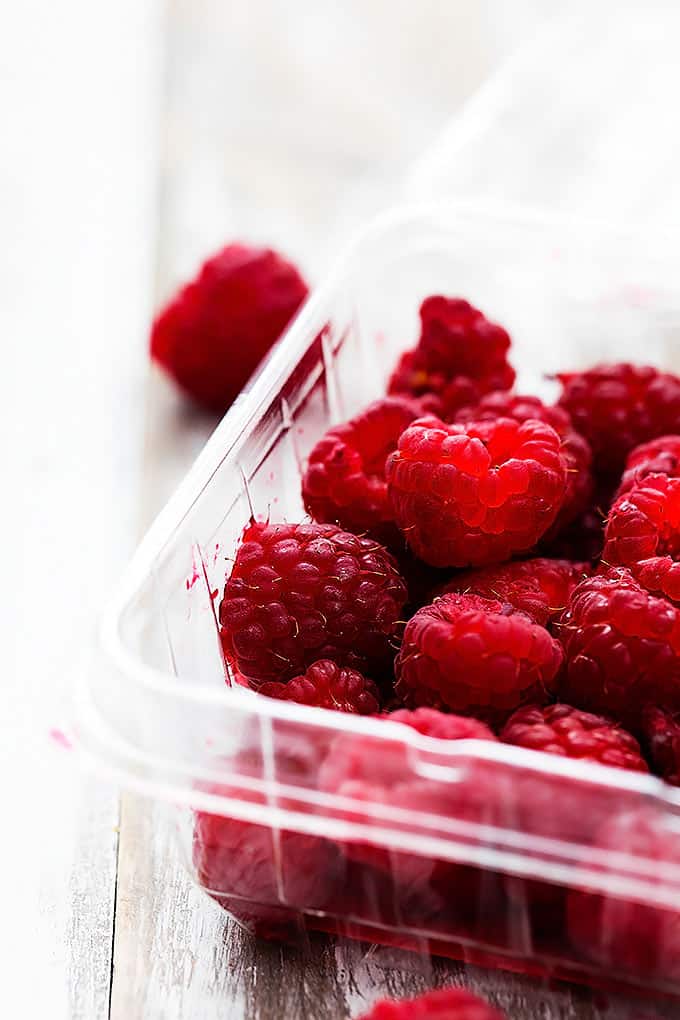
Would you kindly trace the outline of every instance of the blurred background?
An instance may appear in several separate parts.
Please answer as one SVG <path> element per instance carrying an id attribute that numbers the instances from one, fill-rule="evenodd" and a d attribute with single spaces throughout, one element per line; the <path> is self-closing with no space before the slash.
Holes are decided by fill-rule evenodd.
<path id="1" fill-rule="evenodd" d="M 152 310 L 215 249 L 233 237 L 273 245 L 297 260 L 312 283 L 320 279 L 341 246 L 371 214 L 403 198 L 445 192 L 507 198 L 677 227 L 678 204 L 672 117 L 678 93 L 674 4 L 590 5 L 582 33 L 548 51 L 541 40 L 566 7 L 552 0 L 344 0 L 252 0 L 120 0 L 115 4 L 67 0 L 57 5 L 28 0 L 6 9 L 0 49 L 0 333 L 4 358 L 0 371 L 0 415 L 6 483 L 2 510 L 5 578 L 0 617 L 4 655 L 0 784 L 6 826 L 0 846 L 0 957 L 5 962 L 4 994 L 23 1007 L 15 1016 L 107 1017 L 141 1015 L 139 1003 L 163 1000 L 163 1016 L 208 1015 L 186 1008 L 183 951 L 174 973 L 140 968 L 124 937 L 134 930 L 144 953 L 153 945 L 159 918 L 141 888 L 116 886 L 125 824 L 144 851 L 150 874 L 158 864 L 149 821 L 134 803 L 121 813 L 118 794 L 74 772 L 63 749 L 64 698 L 101 602 L 143 530 L 216 424 L 185 408 L 168 383 L 149 364 L 147 346 Z M 178 946 L 198 937 L 191 893 L 173 871 Z M 111 995 L 114 943 L 125 986 Z M 515 65 L 517 47 L 531 55 Z M 493 75 L 510 58 L 509 71 Z"/>

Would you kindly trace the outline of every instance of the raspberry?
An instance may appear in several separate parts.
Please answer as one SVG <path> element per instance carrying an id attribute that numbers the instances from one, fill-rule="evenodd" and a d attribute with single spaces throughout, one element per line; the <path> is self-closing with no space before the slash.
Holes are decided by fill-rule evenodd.
<path id="1" fill-rule="evenodd" d="M 656 597 L 645 590 L 626 568 L 612 568 L 607 573 L 588 578 L 576 587 L 557 630 L 566 655 L 565 667 L 560 678 L 560 698 L 585 710 L 608 716 L 638 733 L 643 709 L 651 703 L 670 710 L 680 710 L 680 610 L 665 598 Z"/>
<path id="2" fill-rule="evenodd" d="M 602 557 L 606 564 L 631 565 L 648 558 L 668 555 L 673 559 L 680 559 L 680 478 L 670 478 L 665 475 L 650 475 L 637 486 L 619 497 L 610 510 L 605 529 L 605 544 Z"/>
<path id="3" fill-rule="evenodd" d="M 495 392 L 487 395 L 475 406 L 461 409 L 454 418 L 455 422 L 465 424 L 472 422 L 493 421 L 500 417 L 511 418 L 521 423 L 531 419 L 541 421 L 551 426 L 562 439 L 561 450 L 568 470 L 567 487 L 563 504 L 550 532 L 557 534 L 587 508 L 592 497 L 593 483 L 591 472 L 592 454 L 588 442 L 573 429 L 569 414 L 562 408 L 544 404 L 538 397 L 504 392 Z"/>
<path id="4" fill-rule="evenodd" d="M 374 541 L 348 533 L 333 525 L 307 524 L 274 524 L 253 522 L 246 527 L 220 607 L 223 644 L 227 657 L 255 688 L 267 681 L 287 682 L 304 673 L 308 665 L 325 658 L 380 680 L 390 670 L 393 653 L 390 643 L 408 593 L 391 555 Z"/>
<path id="5" fill-rule="evenodd" d="M 663 557 L 654 557 L 632 564 L 630 568 L 631 572 L 639 583 L 648 591 L 657 595 L 662 595 L 674 602 L 680 604 L 680 563 L 669 556 Z"/>
<path id="6" fill-rule="evenodd" d="M 385 462 L 388 454 L 395 450 L 400 434 L 422 412 L 416 401 L 403 397 L 387 397 L 373 403 L 360 414 L 344 424 L 332 427 L 312 450 L 302 484 L 303 499 L 310 515 L 320 522 L 337 523 L 348 530 L 357 532 L 370 531 L 375 538 L 393 540 L 398 533 L 393 521 L 385 477 Z"/>
<path id="7" fill-rule="evenodd" d="M 418 611 L 406 625 L 402 644 L 395 663 L 396 692 L 408 706 L 428 705 L 488 719 L 505 718 L 523 703 L 544 701 L 551 692 L 562 658 L 560 646 L 547 631 L 508 604 L 469 594 L 446 594 Z"/>
<path id="8" fill-rule="evenodd" d="M 563 704 L 555 704 L 547 707 L 527 706 L 519 709 L 507 722 L 501 734 L 501 740 L 516 745 L 569 758 L 594 761 L 607 766 L 645 772 L 649 770 L 642 756 L 639 744 L 632 735 L 605 718 L 587 713 Z"/>
<path id="9" fill-rule="evenodd" d="M 379 922 L 425 926 L 448 932 L 477 932 L 480 924 L 496 924 L 501 915 L 502 880 L 472 865 L 439 860 L 413 852 L 399 851 L 381 840 L 380 830 L 385 824 L 402 828 L 404 812 L 425 812 L 430 818 L 427 823 L 429 836 L 436 834 L 436 817 L 442 817 L 444 827 L 460 823 L 466 832 L 471 823 L 492 824 L 506 795 L 504 777 L 498 774 L 496 763 L 478 759 L 462 750 L 460 759 L 451 757 L 451 750 L 459 740 L 476 739 L 495 741 L 492 732 L 481 723 L 422 708 L 413 712 L 396 712 L 384 717 L 412 727 L 425 736 L 441 738 L 431 743 L 440 745 L 442 751 L 428 750 L 428 755 L 441 756 L 447 765 L 465 763 L 459 782 L 438 781 L 418 773 L 410 745 L 398 738 L 384 739 L 349 733 L 339 735 L 333 742 L 319 773 L 319 790 L 342 799 L 347 820 L 377 831 L 375 842 L 368 836 L 346 840 L 341 847 L 348 860 L 361 864 L 365 880 L 374 875 L 374 893 L 387 886 L 387 895 L 364 895 L 364 906 L 376 903 Z M 385 813 L 394 811 L 398 816 L 385 823 Z M 410 831 L 418 822 L 405 822 Z"/>
<path id="10" fill-rule="evenodd" d="M 666 435 L 634 448 L 628 456 L 625 468 L 617 493 L 617 497 L 641 485 L 649 475 L 661 474 L 673 478 L 680 477 L 680 435 Z"/>
<path id="11" fill-rule="evenodd" d="M 568 905 L 568 922 L 569 934 L 574 947 L 590 961 L 633 979 L 654 978 L 670 983 L 680 978 L 680 924 L 677 906 L 673 903 L 680 864 L 680 838 L 668 823 L 669 815 L 646 808 L 619 814 L 602 826 L 597 839 L 600 861 L 614 858 L 612 863 L 598 865 L 616 879 L 619 887 L 618 895 L 576 890 L 570 893 Z M 632 891 L 630 900 L 621 887 L 643 883 L 646 889 Z"/>
<path id="12" fill-rule="evenodd" d="M 412 711 L 405 709 L 399 709 L 383 716 L 387 720 L 404 724 L 414 729 L 422 735 L 435 738 L 448 740 L 477 739 L 496 740 L 495 736 L 486 724 L 477 719 L 441 712 L 436 709 L 422 707 Z"/>
<path id="13" fill-rule="evenodd" d="M 340 667 L 330 660 L 319 660 L 308 667 L 304 675 L 294 678 L 287 683 L 269 682 L 262 685 L 259 689 L 260 693 L 273 698 L 298 702 L 302 704 L 356 714 L 376 714 L 379 710 L 379 692 L 374 682 L 355 670 Z"/>
<path id="14" fill-rule="evenodd" d="M 322 837 L 273 828 L 269 823 L 259 824 L 202 810 L 195 813 L 193 839 L 193 862 L 201 885 L 246 928 L 266 938 L 285 938 L 297 933 L 299 922 L 297 911 L 307 909 L 347 909 L 346 882 L 347 865 L 337 846 Z M 240 749 L 231 759 L 219 761 L 220 770 L 233 779 L 233 783 L 211 784 L 204 789 L 206 793 L 266 807 L 271 796 L 266 790 L 254 788 L 267 776 L 262 752 L 259 740 L 252 746 Z M 327 750 L 327 745 L 292 739 L 281 731 L 277 736 L 277 778 L 282 784 L 315 786 L 320 761 Z M 279 806 L 286 807 L 288 802 L 280 801 Z"/>
<path id="15" fill-rule="evenodd" d="M 599 365 L 586 372 L 562 373 L 557 376 L 564 388 L 559 404 L 570 413 L 575 429 L 586 437 L 592 448 L 596 468 L 610 475 L 622 470 L 628 453 L 639 444 L 675 431 L 680 420 L 680 378 L 652 367 L 621 363 Z"/>
<path id="16" fill-rule="evenodd" d="M 675 717 L 659 709 L 651 707 L 644 712 L 642 725 L 644 740 L 654 771 L 668 783 L 675 786 L 680 786 L 680 724 Z"/>
<path id="17" fill-rule="evenodd" d="M 507 353 L 511 343 L 509 335 L 502 327 L 491 322 L 477 309 L 462 299 L 431 296 L 420 307 L 421 333 L 417 347 L 402 356 L 390 380 L 388 392 L 418 396 L 427 395 L 429 410 L 445 418 L 450 417 L 458 408 L 477 401 L 486 392 L 512 387 L 516 374 L 507 361 Z"/>
<path id="18" fill-rule="evenodd" d="M 232 243 L 205 262 L 196 278 L 181 289 L 156 318 L 151 335 L 151 354 L 191 398 L 211 411 L 222 413 L 228 409 L 264 356 L 280 336 L 307 296 L 308 288 L 296 268 L 273 250 Z"/>
<path id="19" fill-rule="evenodd" d="M 384 1000 L 377 1002 L 370 1011 L 362 1016 L 359 1020 L 504 1020 L 504 1015 L 492 1007 L 486 1002 L 464 989 L 450 988 L 429 992 L 414 999 L 398 1001 Z"/>
<path id="20" fill-rule="evenodd" d="M 565 497 L 567 472 L 557 433 L 549 425 L 533 420 L 521 423 L 505 418 L 469 425 L 446 425 L 435 418 L 417 420 L 401 435 L 397 450 L 387 458 L 386 477 L 395 520 L 415 554 L 434 566 L 470 566 L 502 561 L 533 547 L 554 521 Z"/>
<path id="21" fill-rule="evenodd" d="M 542 626 L 546 626 L 563 611 L 574 588 L 591 571 L 588 563 L 544 558 L 523 560 L 460 573 L 442 589 L 439 594 L 445 594 L 449 592 L 470 593 L 507 603 L 523 612 Z"/>

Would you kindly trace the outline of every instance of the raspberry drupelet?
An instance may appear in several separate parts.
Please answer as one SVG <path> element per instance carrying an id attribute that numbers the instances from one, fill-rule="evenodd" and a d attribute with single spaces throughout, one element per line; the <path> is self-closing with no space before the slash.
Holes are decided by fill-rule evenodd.
<path id="1" fill-rule="evenodd" d="M 602 558 L 605 563 L 613 565 L 632 565 L 649 558 L 667 556 L 674 560 L 680 559 L 680 477 L 670 478 L 666 475 L 648 475 L 642 482 L 620 496 L 611 507 L 605 529 L 605 542 Z"/>
<path id="2" fill-rule="evenodd" d="M 535 622 L 545 626 L 560 615 L 566 606 L 572 591 L 591 572 L 590 563 L 559 559 L 536 558 L 517 561 L 459 573 L 440 590 L 438 594 L 445 594 L 449 592 L 470 593 L 507 603 L 531 617 Z"/>
<path id="3" fill-rule="evenodd" d="M 450 593 L 435 599 L 433 603 L 420 609 L 406 625 L 401 647 L 395 663 L 396 693 L 408 707 L 431 706 L 492 721 L 503 721 L 522 704 L 547 701 L 554 688 L 556 676 L 563 658 L 559 643 L 542 627 L 508 604 L 474 595 Z"/>
<path id="4" fill-rule="evenodd" d="M 388 392 L 427 398 L 428 410 L 446 419 L 451 417 L 459 407 L 476 402 L 484 393 L 511 388 L 516 374 L 506 359 L 511 342 L 508 333 L 500 326 L 487 320 L 483 314 L 463 299 L 432 296 L 423 301 L 420 309 L 421 333 L 417 347 L 403 354 L 390 380 Z"/>
<path id="5" fill-rule="evenodd" d="M 507 1020 L 504 1014 L 491 1007 L 488 1003 L 464 989 L 452 988 L 429 992 L 414 999 L 397 1001 L 391 1000 L 382 1000 L 376 1003 L 370 1011 L 362 1016 L 359 1020 Z"/>
<path id="6" fill-rule="evenodd" d="M 154 323 L 151 335 L 151 355 L 195 402 L 216 413 L 226 412 L 264 356 L 281 335 L 307 296 L 307 285 L 294 265 L 273 250 L 235 243 L 229 245 L 205 262 L 196 278 L 181 289 L 159 314 Z"/>
<path id="7" fill-rule="evenodd" d="M 407 595 L 406 586 L 391 555 L 375 541 L 348 533 L 334 525 L 308 524 L 276 524 L 252 522 L 245 529 L 220 607 L 223 646 L 227 658 L 254 688 L 268 681 L 287 682 L 303 674 L 308 666 L 320 659 L 330 659 L 340 666 L 356 669 L 380 683 L 391 671 L 394 637 Z"/>
<path id="8" fill-rule="evenodd" d="M 557 374 L 564 390 L 558 403 L 570 413 L 575 429 L 589 441 L 593 452 L 596 469 L 608 475 L 614 475 L 623 469 L 627 455 L 637 445 L 676 431 L 680 420 L 680 378 L 649 366 L 640 366 L 627 363 L 600 364 L 588 371 Z"/>
<path id="9" fill-rule="evenodd" d="M 463 424 L 484 421 L 492 421 L 504 416 L 522 422 L 532 419 L 544 422 L 552 427 L 561 438 L 561 450 L 567 466 L 567 489 L 561 509 L 550 532 L 555 535 L 587 509 L 593 495 L 592 454 L 588 441 L 573 429 L 570 416 L 564 408 L 546 404 L 536 396 L 517 394 L 510 392 L 495 392 L 487 395 L 475 406 L 463 408 L 455 415 L 454 421 Z M 545 539 L 550 540 L 550 533 Z"/>
<path id="10" fill-rule="evenodd" d="M 386 397 L 375 402 L 346 423 L 331 428 L 312 450 L 302 484 L 303 501 L 312 518 L 323 523 L 336 523 L 352 532 L 370 531 L 376 539 L 393 541 L 398 535 L 388 498 L 385 471 L 386 457 L 396 448 L 399 437 L 406 427 L 422 413 L 419 403 L 407 397 Z"/>
<path id="11" fill-rule="evenodd" d="M 594 761 L 607 766 L 643 772 L 647 772 L 648 768 L 637 741 L 630 733 L 603 717 L 584 712 L 564 704 L 556 704 L 545 707 L 527 706 L 519 709 L 507 722 L 500 735 L 502 741 L 527 748 L 574 759 Z"/>
<path id="12" fill-rule="evenodd" d="M 330 660 L 322 659 L 309 666 L 303 675 L 294 678 L 286 683 L 276 682 L 264 683 L 259 689 L 260 693 L 273 698 L 292 701 L 309 706 L 325 708 L 355 714 L 367 715 L 379 712 L 380 706 L 380 694 L 375 683 L 355 670 L 340 667 Z"/>
<path id="13" fill-rule="evenodd" d="M 464 567 L 499 562 L 532 548 L 551 526 L 564 502 L 567 480 L 567 465 L 561 453 L 561 439 L 550 425 L 534 420 L 521 423 L 507 418 L 467 425 L 447 425 L 435 418 L 418 419 L 401 434 L 397 450 L 388 457 L 386 468 L 389 495 L 396 522 L 414 553 L 434 567 Z"/>
<path id="14" fill-rule="evenodd" d="M 557 629 L 557 633 L 565 651 L 565 664 L 560 676 L 559 691 L 560 699 L 581 709 L 607 716 L 639 735 L 643 710 L 651 704 L 673 711 L 680 711 L 680 610 L 666 598 L 652 595 L 624 568 L 611 568 L 605 573 L 588 578 L 575 588 Z"/>

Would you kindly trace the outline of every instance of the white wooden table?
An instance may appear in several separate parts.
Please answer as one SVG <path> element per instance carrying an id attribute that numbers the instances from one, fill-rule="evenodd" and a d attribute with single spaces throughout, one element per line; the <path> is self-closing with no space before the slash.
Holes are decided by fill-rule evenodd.
<path id="1" fill-rule="evenodd" d="M 0 250 L 1 415 L 6 485 L 2 511 L 6 546 L 0 636 L 9 656 L 2 678 L 0 785 L 5 822 L 0 847 L 0 958 L 4 1016 L 101 1019 L 348 1018 L 378 994 L 403 994 L 431 983 L 464 982 L 505 1006 L 513 1020 L 594 1020 L 606 1015 L 586 992 L 550 990 L 507 976 L 436 963 L 432 972 L 393 951 L 315 941 L 306 953 L 250 942 L 189 882 L 156 807 L 79 775 L 59 742 L 64 699 L 97 606 L 143 529 L 200 448 L 213 424 L 182 406 L 166 382 L 148 368 L 146 338 L 152 307 L 208 252 L 233 235 L 281 245 L 317 279 L 339 243 L 364 216 L 389 201 L 404 170 L 546 4 L 533 0 L 517 4 L 511 18 L 503 2 L 407 3 L 316 0 L 225 5 L 215 0 L 125 0 L 106 5 L 67 0 L 59 5 L 13 5 L 0 46 L 0 205 L 4 244 Z M 628 1005 L 613 1002 L 606 1016 L 628 1017 Z"/>

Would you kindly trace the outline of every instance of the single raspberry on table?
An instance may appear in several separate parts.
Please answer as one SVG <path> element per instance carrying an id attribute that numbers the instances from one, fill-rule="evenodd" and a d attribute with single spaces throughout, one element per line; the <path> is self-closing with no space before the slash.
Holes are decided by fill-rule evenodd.
<path id="1" fill-rule="evenodd" d="M 474 594 L 506 603 L 525 613 L 537 623 L 546 626 L 563 612 L 573 588 L 592 572 L 589 563 L 543 557 L 511 562 L 459 573 L 440 590 L 439 595 L 453 592 Z"/>
<path id="2" fill-rule="evenodd" d="M 432 706 L 492 720 L 504 719 L 523 703 L 547 701 L 555 686 L 555 679 L 563 658 L 559 643 L 542 627 L 507 603 L 470 594 L 448 593 L 419 610 L 406 625 L 401 647 L 395 663 L 396 693 L 407 706 Z"/>
<path id="3" fill-rule="evenodd" d="M 413 999 L 397 1001 L 391 1000 L 382 1000 L 376 1003 L 370 1011 L 362 1016 L 359 1020 L 505 1020 L 504 1014 L 493 1008 L 485 1001 L 464 989 L 452 988 L 430 992 Z"/>
<path id="4" fill-rule="evenodd" d="M 406 586 L 391 555 L 375 541 L 345 532 L 335 525 L 250 523 L 245 529 L 220 607 L 222 639 L 226 657 L 255 688 L 268 681 L 287 682 L 304 673 L 308 666 L 320 659 L 331 659 L 340 666 L 356 669 L 380 683 L 391 671 L 394 637 L 407 595 Z"/>
<path id="5" fill-rule="evenodd" d="M 503 561 L 533 547 L 553 523 L 562 506 L 567 486 L 567 468 L 558 434 L 549 425 L 533 420 L 522 423 L 507 418 L 467 425 L 447 425 L 436 418 L 416 420 L 401 434 L 397 450 L 388 457 L 386 468 L 389 495 L 396 522 L 414 553 L 431 565 L 441 567 L 474 566 Z"/>
<path id="6" fill-rule="evenodd" d="M 617 497 L 641 485 L 649 475 L 665 475 L 671 478 L 680 477 L 680 435 L 666 435 L 634 448 L 628 456 L 622 478 L 617 491 Z"/>
<path id="7" fill-rule="evenodd" d="M 463 299 L 432 296 L 424 300 L 420 308 L 421 332 L 417 347 L 403 354 L 390 380 L 389 393 L 428 397 L 428 410 L 445 418 L 450 417 L 458 408 L 477 401 L 484 394 L 493 390 L 508 389 L 514 383 L 515 373 L 506 358 L 511 343 L 509 335 L 502 327 L 487 320 L 483 314 Z"/>
<path id="8" fill-rule="evenodd" d="M 558 403 L 570 413 L 575 429 L 589 441 L 593 452 L 596 469 L 613 476 L 622 470 L 629 452 L 640 444 L 675 431 L 680 420 L 680 378 L 649 366 L 640 366 L 627 363 L 600 364 L 587 371 L 557 374 L 564 390 Z"/>
<path id="9" fill-rule="evenodd" d="M 507 722 L 501 733 L 501 740 L 507 743 L 574 759 L 594 761 L 604 765 L 636 771 L 648 772 L 648 768 L 637 741 L 631 734 L 604 717 L 584 712 L 564 704 L 556 704 L 545 707 L 527 706 L 519 709 Z"/>
<path id="10" fill-rule="evenodd" d="M 557 534 L 588 507 L 593 493 L 592 454 L 588 442 L 573 429 L 570 416 L 563 408 L 545 404 L 537 396 L 516 394 L 511 392 L 495 392 L 487 395 L 475 406 L 463 408 L 453 417 L 455 422 L 465 424 L 482 421 L 492 421 L 500 417 L 507 417 L 522 423 L 531 419 L 542 421 L 551 426 L 561 438 L 561 450 L 567 466 L 567 489 L 562 506 L 546 540 L 550 538 L 551 533 Z"/>
<path id="11" fill-rule="evenodd" d="M 607 572 L 586 579 L 573 590 L 568 606 L 559 623 L 557 632 L 565 653 L 565 663 L 558 682 L 560 699 L 579 708 L 608 716 L 639 734 L 643 710 L 651 704 L 673 711 L 680 710 L 680 610 L 665 598 L 652 595 L 624 568 L 611 568 Z"/>
<path id="12" fill-rule="evenodd" d="M 259 689 L 260 693 L 277 699 L 293 701 L 305 705 L 364 715 L 378 713 L 380 709 L 380 694 L 375 683 L 355 670 L 347 668 L 342 668 L 332 661 L 321 659 L 309 666 L 303 675 L 294 678 L 286 683 L 276 682 L 266 682 Z"/>
<path id="13" fill-rule="evenodd" d="M 605 529 L 605 543 L 602 557 L 605 563 L 613 565 L 631 565 L 650 558 L 668 555 L 675 560 L 680 559 L 680 478 L 670 478 L 665 475 L 649 475 L 645 480 L 619 497 L 611 507 Z"/>
<path id="14" fill-rule="evenodd" d="M 673 715 L 655 707 L 650 707 L 644 712 L 642 721 L 643 742 L 647 750 L 654 772 L 662 777 L 668 783 L 675 786 L 680 786 L 680 721 Z"/>
<path id="15" fill-rule="evenodd" d="M 595 844 L 600 853 L 596 865 L 606 876 L 622 869 L 619 893 L 581 890 L 570 891 L 568 903 L 568 932 L 575 950 L 588 960 L 630 979 L 655 979 L 672 983 L 680 979 L 680 922 L 677 906 L 677 877 L 680 867 L 680 837 L 668 823 L 670 815 L 652 808 L 640 808 L 621 813 L 603 823 Z M 636 879 L 638 888 L 627 897 L 624 889 Z M 638 889 L 642 882 L 648 891 Z"/>
<path id="16" fill-rule="evenodd" d="M 407 397 L 387 397 L 376 401 L 349 421 L 331 428 L 312 450 L 302 484 L 303 497 L 306 508 L 315 520 L 326 523 L 337 523 L 348 530 L 358 532 L 370 531 L 378 540 L 391 539 L 398 535 L 388 498 L 385 471 L 386 457 L 396 448 L 399 437 L 406 427 L 423 412 L 417 401 Z"/>
<path id="17" fill-rule="evenodd" d="M 159 314 L 153 325 L 151 336 L 151 355 L 193 400 L 213 412 L 222 413 L 228 409 L 262 359 L 283 332 L 307 296 L 307 285 L 294 265 L 272 250 L 234 242 L 205 262 L 195 279 L 183 287 Z"/>

